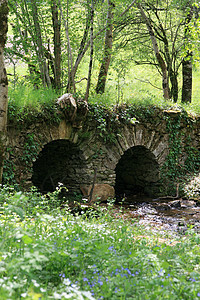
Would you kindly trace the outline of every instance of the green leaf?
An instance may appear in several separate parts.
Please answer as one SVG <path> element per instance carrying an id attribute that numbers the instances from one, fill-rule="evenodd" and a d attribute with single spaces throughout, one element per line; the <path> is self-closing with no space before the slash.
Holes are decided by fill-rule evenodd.
<path id="1" fill-rule="evenodd" d="M 22 237 L 22 241 L 26 244 L 31 244 L 33 241 L 34 240 L 27 235 L 25 235 Z"/>

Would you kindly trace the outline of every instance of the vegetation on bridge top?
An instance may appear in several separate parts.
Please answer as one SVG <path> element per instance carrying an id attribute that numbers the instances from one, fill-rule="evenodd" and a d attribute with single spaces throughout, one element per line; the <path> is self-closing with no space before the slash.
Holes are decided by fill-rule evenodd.
<path id="1" fill-rule="evenodd" d="M 198 105 L 184 105 L 180 103 L 174 103 L 171 101 L 164 101 L 163 99 L 150 96 L 146 94 L 138 98 L 133 98 L 128 101 L 121 102 L 117 105 L 113 98 L 109 99 L 109 95 L 103 94 L 105 95 L 91 95 L 88 102 L 89 111 L 89 115 L 96 117 L 98 122 L 103 121 L 104 119 L 109 117 L 110 121 L 114 121 L 119 120 L 126 123 L 130 122 L 134 123 L 135 119 L 140 120 L 149 119 L 151 122 L 151 118 L 157 116 L 163 116 L 162 112 L 166 110 L 176 111 L 189 118 L 198 118 L 200 114 L 200 109 Z M 25 124 L 29 125 L 36 122 L 44 121 L 48 123 L 58 123 L 61 117 L 56 102 L 57 98 L 61 96 L 54 90 L 42 88 L 40 89 L 35 89 L 25 85 L 23 86 L 20 85 L 14 88 L 10 87 L 9 92 L 8 115 L 8 119 L 9 123 L 21 124 Z M 81 95 L 75 94 L 74 99 L 81 99 Z"/>

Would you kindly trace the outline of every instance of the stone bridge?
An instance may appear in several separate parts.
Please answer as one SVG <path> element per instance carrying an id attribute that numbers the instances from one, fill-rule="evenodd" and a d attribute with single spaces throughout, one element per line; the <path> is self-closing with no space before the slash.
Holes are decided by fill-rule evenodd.
<path id="1" fill-rule="evenodd" d="M 139 120 L 139 122 L 128 122 L 118 121 L 118 125 L 120 129 L 116 134 L 113 142 L 105 141 L 102 131 L 98 128 L 99 123 L 93 118 L 87 118 L 82 126 L 78 128 L 63 118 L 59 123 L 50 124 L 41 120 L 33 122 L 27 125 L 16 126 L 10 123 L 8 127 L 8 148 L 5 166 L 5 179 L 14 179 L 16 183 L 20 184 L 26 188 L 35 185 L 41 192 L 54 191 L 60 181 L 68 188 L 70 192 L 80 193 L 80 185 L 93 183 L 95 169 L 97 173 L 96 183 L 106 183 L 113 186 L 117 194 L 131 193 L 135 194 L 143 192 L 149 195 L 154 195 L 158 193 L 160 186 L 160 171 L 161 167 L 164 163 L 169 152 L 169 133 L 166 127 L 166 119 L 163 117 L 166 112 L 162 111 L 155 115 L 149 120 Z M 196 119 L 191 121 L 193 125 L 192 127 L 184 123 L 180 127 L 181 135 L 181 144 L 187 144 L 187 139 L 189 136 L 193 146 L 198 152 L 200 148 L 200 120 Z M 168 115 L 173 119 L 177 117 L 179 113 L 175 112 L 167 112 Z M 182 153 L 182 159 L 183 164 L 187 156 L 187 153 Z"/>

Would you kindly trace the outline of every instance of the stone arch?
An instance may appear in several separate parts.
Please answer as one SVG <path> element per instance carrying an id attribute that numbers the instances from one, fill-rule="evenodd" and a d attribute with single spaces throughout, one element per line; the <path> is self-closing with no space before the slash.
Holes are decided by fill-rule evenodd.
<path id="1" fill-rule="evenodd" d="M 117 196 L 118 195 L 126 193 L 135 194 L 139 194 L 143 193 L 150 196 L 156 196 L 159 192 L 160 187 L 159 180 L 159 171 L 160 167 L 164 162 L 168 153 L 168 134 L 160 134 L 160 131 L 151 130 L 140 124 L 133 126 L 124 126 L 121 135 L 118 139 L 118 141 L 113 152 L 118 154 L 120 156 L 117 160 L 115 155 L 115 165 L 114 170 L 116 178 L 114 183 Z"/>
<path id="2" fill-rule="evenodd" d="M 63 139 L 54 140 L 44 145 L 38 156 L 36 160 L 33 164 L 32 183 L 42 192 L 51 192 L 55 190 L 59 182 L 63 183 L 68 189 L 70 193 L 80 193 L 80 184 L 86 184 L 90 179 L 90 171 L 87 164 L 86 159 L 83 152 L 77 144 L 69 140 Z"/>
<path id="3" fill-rule="evenodd" d="M 116 175 L 115 188 L 116 194 L 121 196 L 126 195 L 131 195 L 145 194 L 149 196 L 152 196 L 158 193 L 159 169 L 159 164 L 155 156 L 146 146 L 137 145 L 130 148 L 124 152 L 117 164 L 115 170 Z"/>
<path id="4" fill-rule="evenodd" d="M 165 132 L 165 134 L 161 134 L 158 128 L 156 132 L 155 130 L 149 129 L 144 126 L 140 124 L 131 127 L 125 126 L 124 126 L 122 130 L 121 136 L 118 140 L 118 146 L 117 144 L 118 151 L 122 156 L 125 151 L 135 146 L 143 146 L 148 149 L 154 154 L 156 159 L 157 159 L 159 165 L 162 165 L 164 162 L 168 153 L 168 136 Z"/>

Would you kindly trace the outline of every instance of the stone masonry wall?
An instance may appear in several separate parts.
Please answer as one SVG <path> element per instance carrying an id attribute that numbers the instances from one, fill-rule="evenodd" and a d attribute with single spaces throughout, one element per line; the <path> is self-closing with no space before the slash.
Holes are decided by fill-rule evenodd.
<path id="1" fill-rule="evenodd" d="M 134 147 L 139 146 L 152 155 L 148 156 L 160 166 L 164 163 L 169 150 L 169 136 L 166 127 L 166 120 L 158 118 L 152 122 L 141 122 L 133 124 L 120 123 L 120 135 L 116 136 L 115 142 L 111 143 L 105 143 L 99 134 L 99 131 L 94 120 L 89 119 L 85 121 L 83 128 L 74 128 L 70 123 L 63 120 L 58 124 L 51 125 L 36 121 L 35 123 L 28 126 L 18 128 L 8 125 L 8 148 L 11 150 L 7 152 L 6 162 L 5 165 L 10 165 L 14 174 L 16 182 L 25 188 L 29 188 L 34 183 L 39 188 L 45 190 L 45 188 L 51 190 L 59 181 L 63 180 L 69 190 L 76 192 L 80 191 L 79 186 L 82 184 L 91 184 L 94 176 L 94 170 L 97 169 L 97 183 L 107 183 L 115 187 L 116 179 L 116 168 L 121 158 L 128 150 Z M 200 119 L 196 119 L 192 128 L 184 125 L 181 129 L 182 133 L 182 143 L 186 143 L 186 138 L 190 136 L 194 147 L 200 151 Z M 147 164 L 151 165 L 147 158 Z M 27 156 L 27 160 L 22 158 Z M 183 152 L 183 161 L 185 155 Z M 30 155 L 27 154 L 30 150 Z M 31 139 L 31 145 L 29 145 Z"/>

